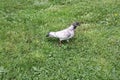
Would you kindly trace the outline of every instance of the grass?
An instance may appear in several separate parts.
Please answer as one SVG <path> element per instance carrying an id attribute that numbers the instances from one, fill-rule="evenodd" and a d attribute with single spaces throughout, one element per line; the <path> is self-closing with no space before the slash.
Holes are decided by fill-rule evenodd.
<path id="1" fill-rule="evenodd" d="M 3 80 L 120 80 L 120 22 L 120 5 L 119 0 L 90 0 L 92 1 L 84 0 L 25 0 L 1 0 L 0 3 L 0 79 Z M 50 31 L 55 31 L 63 29 L 70 25 L 73 21 L 78 21 L 83 22 L 81 26 L 76 29 L 76 34 L 73 39 L 71 39 L 69 43 L 65 42 L 63 43 L 62 47 L 58 47 L 58 39 L 45 38 L 45 35 Z"/>

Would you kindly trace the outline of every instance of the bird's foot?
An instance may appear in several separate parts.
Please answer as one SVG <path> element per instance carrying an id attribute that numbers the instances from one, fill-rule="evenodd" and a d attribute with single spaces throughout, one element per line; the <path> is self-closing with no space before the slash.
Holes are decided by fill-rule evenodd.
<path id="1" fill-rule="evenodd" d="M 61 48 L 62 44 L 61 41 L 59 41 L 59 45 Z"/>
<path id="2" fill-rule="evenodd" d="M 66 41 L 69 43 L 69 40 Z"/>

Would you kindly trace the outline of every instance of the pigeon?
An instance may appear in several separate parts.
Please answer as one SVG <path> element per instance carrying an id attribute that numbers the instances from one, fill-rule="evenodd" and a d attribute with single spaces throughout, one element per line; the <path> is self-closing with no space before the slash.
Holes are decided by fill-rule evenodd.
<path id="1" fill-rule="evenodd" d="M 67 40 L 68 43 L 70 41 L 68 40 L 74 36 L 74 32 L 78 25 L 79 27 L 80 25 L 80 23 L 79 22 L 75 22 L 72 24 L 67 28 L 59 31 L 54 32 L 50 32 L 45 36 L 48 37 L 54 37 L 59 39 L 59 43 L 61 46 L 61 41 L 66 40 Z"/>

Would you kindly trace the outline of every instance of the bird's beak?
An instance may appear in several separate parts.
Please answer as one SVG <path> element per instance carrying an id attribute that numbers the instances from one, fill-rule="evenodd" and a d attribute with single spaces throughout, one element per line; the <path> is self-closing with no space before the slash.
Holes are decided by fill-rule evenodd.
<path id="1" fill-rule="evenodd" d="M 80 26 L 80 23 L 77 25 Z"/>

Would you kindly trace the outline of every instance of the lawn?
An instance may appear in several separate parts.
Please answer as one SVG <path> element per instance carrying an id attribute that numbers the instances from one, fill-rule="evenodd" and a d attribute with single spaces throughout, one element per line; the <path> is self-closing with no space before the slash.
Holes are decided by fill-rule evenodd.
<path id="1" fill-rule="evenodd" d="M 120 0 L 0 0 L 0 80 L 120 80 Z M 75 21 L 81 22 L 81 25 L 76 29 L 74 38 L 70 39 L 70 42 L 63 41 L 63 43 L 61 47 L 58 46 L 58 39 L 54 38 L 45 38 L 46 34 L 50 31 L 55 31 L 63 29 L 67 27 Z"/>

